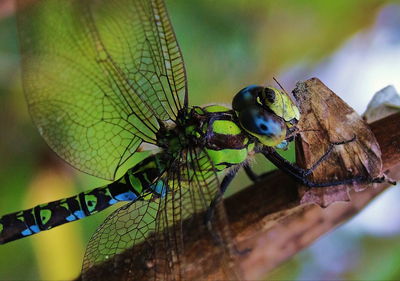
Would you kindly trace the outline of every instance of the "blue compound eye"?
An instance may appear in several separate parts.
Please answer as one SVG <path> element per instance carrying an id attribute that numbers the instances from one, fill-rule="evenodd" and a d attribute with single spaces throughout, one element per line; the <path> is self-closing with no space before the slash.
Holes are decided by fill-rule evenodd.
<path id="1" fill-rule="evenodd" d="M 275 146 L 280 144 L 286 137 L 286 126 L 284 120 L 272 113 L 265 110 L 259 106 L 254 105 L 252 106 L 248 106 L 243 110 L 239 114 L 239 119 L 240 123 L 245 130 L 249 133 L 255 137 L 263 144 L 269 146 Z"/>
<path id="2" fill-rule="evenodd" d="M 245 109 L 245 108 L 249 106 L 256 105 L 258 96 L 260 95 L 264 88 L 260 86 L 255 85 L 251 85 L 249 86 L 244 88 L 236 94 L 234 98 L 233 97 L 232 108 L 236 111 L 241 111 Z"/>

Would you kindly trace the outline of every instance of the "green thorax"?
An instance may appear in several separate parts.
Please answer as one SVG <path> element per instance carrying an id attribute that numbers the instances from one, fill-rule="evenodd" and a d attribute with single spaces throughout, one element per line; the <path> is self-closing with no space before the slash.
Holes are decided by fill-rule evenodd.
<path id="1" fill-rule="evenodd" d="M 199 107 L 192 107 L 179 114 L 176 124 L 172 126 L 162 125 L 157 136 L 158 144 L 163 149 L 165 153 L 173 158 L 179 157 L 180 152 L 190 149 L 196 149 L 207 153 L 216 170 L 221 171 L 231 166 L 244 162 L 253 151 L 255 145 L 250 139 L 247 133 L 239 127 L 235 118 L 235 113 L 231 109 L 218 105 L 211 105 L 203 108 Z"/>

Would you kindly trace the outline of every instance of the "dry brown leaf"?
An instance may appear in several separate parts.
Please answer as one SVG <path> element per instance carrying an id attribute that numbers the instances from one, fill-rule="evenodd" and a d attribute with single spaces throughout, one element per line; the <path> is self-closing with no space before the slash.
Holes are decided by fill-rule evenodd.
<path id="1" fill-rule="evenodd" d="M 297 84 L 293 94 L 301 110 L 301 118 L 298 126 L 300 130 L 300 137 L 296 141 L 296 156 L 298 165 L 303 168 L 310 168 L 328 149 L 330 143 L 347 141 L 355 138 L 355 140 L 346 144 L 335 146 L 328 158 L 319 165 L 308 178 L 315 182 L 333 182 L 354 177 L 366 177 L 377 178 L 383 176 L 382 168 L 381 151 L 377 140 L 367 124 L 357 113 L 317 78 L 313 78 Z M 349 190 L 361 191 L 369 185 L 355 184 L 352 185 L 342 185 L 320 188 L 313 188 L 301 187 L 299 190 L 302 204 L 315 203 L 325 208 L 335 201 L 350 201 Z"/>

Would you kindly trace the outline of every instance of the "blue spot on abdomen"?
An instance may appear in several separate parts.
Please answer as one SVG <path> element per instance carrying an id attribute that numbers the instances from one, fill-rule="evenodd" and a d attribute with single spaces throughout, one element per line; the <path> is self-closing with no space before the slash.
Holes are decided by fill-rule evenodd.
<path id="1" fill-rule="evenodd" d="M 127 191 L 129 192 L 122 193 L 118 195 L 114 196 L 116 200 L 121 201 L 132 201 L 136 199 L 137 198 L 136 194 L 131 191 Z"/>
<path id="2" fill-rule="evenodd" d="M 40 227 L 39 229 L 38 225 L 33 225 L 29 227 L 31 231 L 32 230 L 35 234 L 36 233 L 40 232 Z"/>
<path id="3" fill-rule="evenodd" d="M 85 214 L 82 210 L 78 210 L 80 211 L 75 211 L 74 213 L 75 217 L 79 218 L 77 219 L 81 219 L 87 216 Z"/>
<path id="4" fill-rule="evenodd" d="M 33 234 L 31 230 L 30 229 L 26 229 L 24 230 L 20 233 L 24 236 L 28 236 Z"/>
<path id="5" fill-rule="evenodd" d="M 66 220 L 70 222 L 75 220 L 78 218 L 76 216 L 71 214 L 71 216 L 70 214 L 67 218 L 66 216 Z"/>

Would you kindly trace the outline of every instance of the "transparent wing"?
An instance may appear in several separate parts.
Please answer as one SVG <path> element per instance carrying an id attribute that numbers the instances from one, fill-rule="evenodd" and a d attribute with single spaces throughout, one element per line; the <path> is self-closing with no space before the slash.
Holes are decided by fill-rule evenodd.
<path id="1" fill-rule="evenodd" d="M 112 213 L 102 224 L 96 231 L 90 240 L 87 246 L 83 264 L 82 273 L 83 280 L 98 280 L 110 278 L 107 280 L 142 280 L 148 272 L 146 261 L 151 261 L 154 255 L 151 234 L 156 228 L 156 217 L 159 210 L 159 202 L 141 201 L 137 201 L 123 206 Z M 136 247 L 135 256 L 123 254 L 124 250 L 131 248 L 134 245 L 142 245 L 142 247 Z M 133 267 L 135 270 L 133 278 L 130 272 Z M 105 266 L 97 267 L 102 263 L 109 263 Z"/>
<path id="2" fill-rule="evenodd" d="M 210 229 L 205 223 L 205 213 L 209 208 L 211 203 L 220 193 L 219 187 L 220 183 L 206 152 L 199 149 L 191 149 L 182 154 L 180 159 L 173 165 L 169 172 L 169 186 L 173 186 L 174 190 L 168 193 L 162 202 L 156 223 L 158 235 L 155 236 L 155 256 L 154 260 L 156 280 L 202 280 L 206 277 L 210 277 L 215 269 L 221 267 L 225 270 L 217 277 L 222 280 L 237 280 L 238 274 L 233 266 L 233 257 L 231 256 L 233 243 L 229 230 L 229 226 L 222 200 L 215 207 Z M 204 239 L 211 240 L 211 244 L 219 243 L 218 251 L 214 252 L 207 259 L 207 246 L 203 245 Z"/>
<path id="3" fill-rule="evenodd" d="M 23 83 L 31 114 L 41 134 L 54 151 L 75 167 L 90 174 L 109 179 L 114 179 L 116 170 L 136 151 L 142 141 L 155 143 L 155 133 L 158 128 L 158 120 L 174 120 L 178 111 L 186 105 L 186 76 L 182 57 L 163 0 L 93 0 L 89 1 L 75 0 L 46 0 L 30 1 L 18 0 L 18 26 L 21 47 Z"/>
<path id="4" fill-rule="evenodd" d="M 229 248 L 231 243 L 228 224 L 222 203 L 217 204 L 211 230 L 204 224 L 204 213 L 209 207 L 211 202 L 219 192 L 219 181 L 205 152 L 192 150 L 184 153 L 172 163 L 163 178 L 168 184 L 169 191 L 163 198 L 150 202 L 140 202 L 141 206 L 137 207 L 136 203 L 118 210 L 109 217 L 97 231 L 89 243 L 83 269 L 83 276 L 85 280 L 95 280 L 99 277 L 112 277 L 118 280 L 198 280 L 207 275 L 207 271 L 219 262 L 222 267 L 229 267 L 231 258 Z M 192 241 L 199 241 L 205 237 L 212 240 L 216 237 L 223 240 L 218 253 L 213 254 L 213 262 L 203 258 L 205 254 L 201 252 L 201 247 Z M 226 276 L 229 280 L 234 280 L 234 271 L 231 267 Z M 193 263 L 201 269 L 201 276 L 197 275 L 200 271 L 193 271 Z"/>

